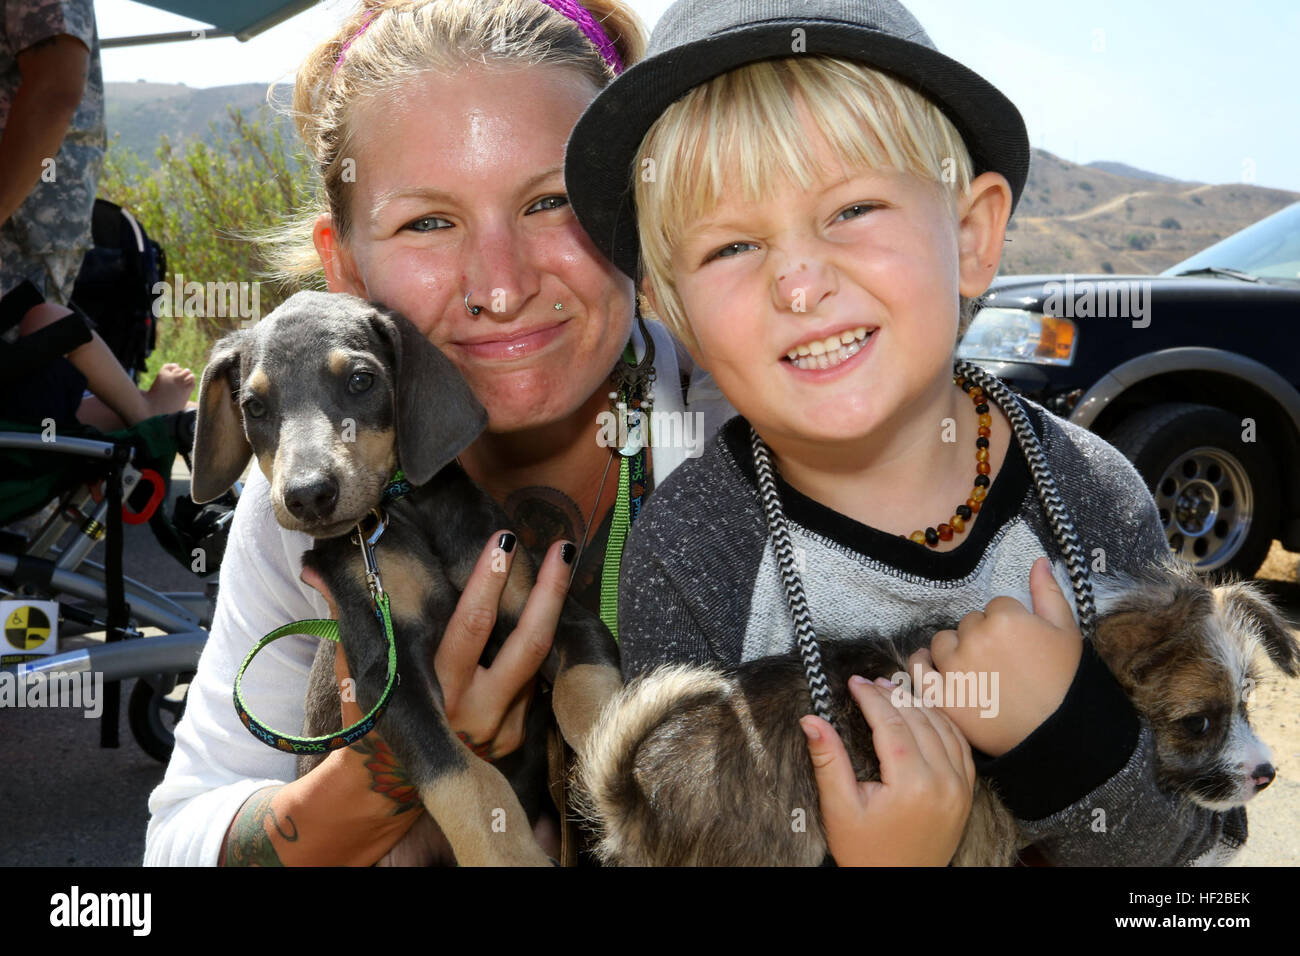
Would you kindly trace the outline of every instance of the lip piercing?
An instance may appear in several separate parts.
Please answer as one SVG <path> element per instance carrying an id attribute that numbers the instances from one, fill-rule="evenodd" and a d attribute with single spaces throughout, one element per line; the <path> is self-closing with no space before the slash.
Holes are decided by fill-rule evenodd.
<path id="1" fill-rule="evenodd" d="M 464 302 L 465 302 L 465 307 L 468 313 L 475 316 L 479 315 L 482 311 L 482 306 L 471 306 L 469 302 L 472 292 L 467 292 Z"/>

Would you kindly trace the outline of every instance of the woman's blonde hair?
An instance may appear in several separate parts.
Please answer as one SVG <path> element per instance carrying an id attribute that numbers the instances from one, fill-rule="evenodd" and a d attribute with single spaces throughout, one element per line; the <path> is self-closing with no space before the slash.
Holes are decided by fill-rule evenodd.
<path id="1" fill-rule="evenodd" d="M 330 212 L 338 236 L 346 241 L 352 228 L 349 157 L 354 155 L 358 132 L 353 123 L 357 104 L 392 92 L 413 78 L 429 72 L 451 74 L 471 63 L 490 65 L 560 65 L 572 68 L 601 89 L 614 78 L 614 71 L 575 22 L 538 0 L 364 0 L 330 39 L 318 45 L 301 64 L 295 79 L 292 106 L 293 120 L 319 175 L 317 197 L 310 210 L 258 237 L 274 278 L 291 286 L 318 283 L 322 266 L 312 240 L 313 225 L 320 212 Z M 605 32 L 627 67 L 643 56 L 647 37 L 638 16 L 622 0 L 586 0 L 582 3 Z"/>
<path id="2" fill-rule="evenodd" d="M 671 258 L 688 224 L 711 213 L 725 196 L 741 193 L 747 202 L 757 202 L 781 182 L 809 188 L 819 174 L 812 144 L 805 137 L 796 102 L 801 98 L 816 128 L 846 169 L 890 168 L 905 171 L 946 186 L 955 213 L 957 196 L 969 193 L 973 164 L 960 134 L 939 108 L 912 87 L 859 63 L 831 57 L 813 56 L 759 61 L 737 68 L 693 89 L 664 112 L 646 134 L 637 155 L 634 198 L 637 211 L 643 274 L 657 297 L 661 321 L 694 351 L 698 347 L 674 285 Z M 974 315 L 975 301 L 961 298 L 958 340 Z"/>

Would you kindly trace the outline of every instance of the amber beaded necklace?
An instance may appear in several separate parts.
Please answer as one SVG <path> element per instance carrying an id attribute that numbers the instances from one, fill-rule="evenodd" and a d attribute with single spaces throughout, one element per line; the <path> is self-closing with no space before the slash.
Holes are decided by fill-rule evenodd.
<path id="1" fill-rule="evenodd" d="M 910 535 L 898 536 L 935 549 L 941 541 L 949 541 L 957 534 L 964 532 L 973 515 L 979 512 L 990 485 L 990 455 L 989 451 L 992 419 L 988 402 L 982 388 L 976 384 L 968 384 L 960 375 L 954 375 L 954 383 L 966 392 L 975 405 L 975 410 L 978 415 L 978 436 L 976 440 L 976 473 L 971 493 L 964 504 L 959 504 L 948 521 L 937 526 L 915 531 Z"/>

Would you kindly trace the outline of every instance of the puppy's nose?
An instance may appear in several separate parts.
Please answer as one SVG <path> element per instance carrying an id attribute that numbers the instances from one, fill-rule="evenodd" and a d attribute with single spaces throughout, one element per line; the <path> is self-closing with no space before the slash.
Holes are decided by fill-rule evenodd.
<path id="1" fill-rule="evenodd" d="M 333 478 L 325 475 L 314 475 L 296 482 L 285 491 L 285 505 L 294 517 L 304 521 L 317 520 L 331 513 L 338 499 L 338 484 Z"/>
<path id="2" fill-rule="evenodd" d="M 1252 778 L 1258 790 L 1265 789 L 1274 779 L 1276 775 L 1275 768 L 1269 763 L 1263 763 L 1256 767 L 1252 774 Z"/>

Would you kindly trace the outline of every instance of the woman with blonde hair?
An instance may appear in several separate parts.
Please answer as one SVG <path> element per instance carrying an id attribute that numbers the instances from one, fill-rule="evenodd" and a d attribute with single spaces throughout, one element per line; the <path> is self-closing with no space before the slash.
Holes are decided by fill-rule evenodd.
<path id="1" fill-rule="evenodd" d="M 488 430 L 458 459 L 469 475 L 504 506 L 520 539 L 539 559 L 538 579 L 523 619 L 489 668 L 479 665 L 506 575 L 491 557 L 513 550 L 516 535 L 504 528 L 487 543 L 441 642 L 435 664 L 449 722 L 484 760 L 506 755 L 520 745 L 538 667 L 547 653 L 566 592 L 614 625 L 622 535 L 648 492 L 690 451 L 660 442 L 625 456 L 597 438 L 612 396 L 641 396 L 657 415 L 703 415 L 701 443 L 730 410 L 692 369 L 684 352 L 658 323 L 635 320 L 633 282 L 594 249 L 568 207 L 563 180 L 564 145 L 572 126 L 594 95 L 644 51 L 644 29 L 620 0 L 401 0 L 363 5 L 303 62 L 295 80 L 294 105 L 297 127 L 320 173 L 322 204 L 276 256 L 284 272 L 302 277 L 322 269 L 328 290 L 360 295 L 404 314 L 455 363 L 489 413 Z M 284 622 L 327 615 L 325 599 L 298 579 L 308 537 L 280 529 L 271 513 L 266 479 L 254 468 L 238 507 L 223 565 L 217 610 L 164 781 L 151 795 L 145 864 L 237 865 L 372 864 L 386 857 L 425 814 L 378 732 L 330 756 L 296 780 L 293 756 L 269 749 L 243 729 L 230 702 L 234 671 L 255 640 Z M 289 637 L 266 649 L 244 683 L 245 696 L 269 726 L 297 730 L 316 641 Z M 561 855 L 554 831 L 538 835 L 552 857 Z M 361 715 L 344 696 L 342 718 L 350 724 Z"/>

